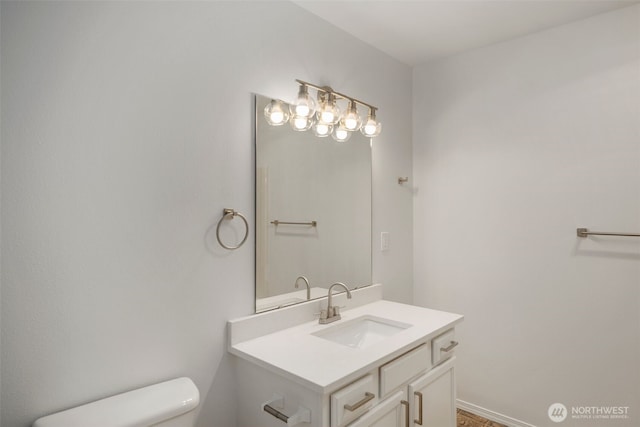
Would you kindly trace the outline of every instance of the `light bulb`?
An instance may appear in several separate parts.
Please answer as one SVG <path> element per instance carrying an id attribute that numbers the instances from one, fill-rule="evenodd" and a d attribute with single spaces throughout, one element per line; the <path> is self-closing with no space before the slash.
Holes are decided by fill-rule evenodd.
<path id="1" fill-rule="evenodd" d="M 371 109 L 368 117 L 366 121 L 362 126 L 360 130 L 363 135 L 367 137 L 371 137 L 372 138 L 378 136 L 381 132 L 382 124 L 376 120 L 375 113 L 375 109 Z"/>
<path id="2" fill-rule="evenodd" d="M 327 124 L 337 124 L 340 118 L 340 110 L 335 102 L 335 95 L 332 93 L 328 93 L 327 99 L 321 106 L 316 115 L 318 120 Z"/>
<path id="3" fill-rule="evenodd" d="M 288 121 L 289 115 L 288 108 L 284 102 L 280 100 L 273 100 L 264 108 L 264 113 L 266 120 L 270 125 L 274 126 L 278 126 L 282 125 Z"/>
<path id="4" fill-rule="evenodd" d="M 351 132 L 346 129 L 342 126 L 339 126 L 333 131 L 332 136 L 333 139 L 338 142 L 345 142 L 350 139 L 351 135 Z"/>
<path id="5" fill-rule="evenodd" d="M 293 130 L 298 131 L 305 131 L 310 129 L 313 124 L 314 123 L 312 119 L 308 117 L 297 116 L 293 116 L 290 121 L 290 124 Z"/>
<path id="6" fill-rule="evenodd" d="M 351 131 L 356 131 L 360 129 L 361 125 L 361 119 L 357 112 L 355 102 L 351 100 L 349 103 L 349 106 L 345 114 L 341 120 L 340 123 L 346 130 Z"/>
<path id="7" fill-rule="evenodd" d="M 296 100 L 290 104 L 290 112 L 292 116 L 309 117 L 313 116 L 316 112 L 317 106 L 315 99 L 309 96 L 308 91 L 307 85 L 301 84 Z"/>
<path id="8" fill-rule="evenodd" d="M 317 122 L 313 127 L 313 131 L 315 135 L 322 138 L 330 135 L 333 129 L 333 125 L 327 124 L 323 122 Z"/>

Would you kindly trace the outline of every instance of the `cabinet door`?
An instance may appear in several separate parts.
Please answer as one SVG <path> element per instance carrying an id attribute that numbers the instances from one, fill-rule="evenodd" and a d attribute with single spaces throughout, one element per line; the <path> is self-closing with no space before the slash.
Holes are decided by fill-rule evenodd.
<path id="1" fill-rule="evenodd" d="M 430 371 L 421 377 L 409 384 L 409 400 L 411 403 L 411 426 L 436 427 L 456 427 L 455 374 L 454 375 L 455 357 L 453 357 L 446 362 Z"/>
<path id="2" fill-rule="evenodd" d="M 409 421 L 407 414 L 409 413 L 408 403 L 405 399 L 405 391 L 398 391 L 385 400 L 372 408 L 368 412 L 352 423 L 347 427 L 409 427 L 408 423 Z"/>

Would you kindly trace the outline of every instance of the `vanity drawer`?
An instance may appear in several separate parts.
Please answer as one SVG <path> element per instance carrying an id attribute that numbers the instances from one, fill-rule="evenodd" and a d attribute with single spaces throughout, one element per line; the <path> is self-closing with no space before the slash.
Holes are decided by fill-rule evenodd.
<path id="1" fill-rule="evenodd" d="M 430 357 L 428 344 L 424 344 L 384 365 L 380 369 L 380 394 L 382 398 L 420 373 L 430 368 Z"/>
<path id="2" fill-rule="evenodd" d="M 432 340 L 432 362 L 434 366 L 439 364 L 451 357 L 454 353 L 454 348 L 459 344 L 455 339 L 455 333 L 454 329 L 450 329 Z"/>
<path id="3" fill-rule="evenodd" d="M 345 425 L 360 416 L 370 408 L 376 401 L 376 384 L 373 375 L 369 374 L 332 394 L 330 399 L 331 427 L 340 427 Z"/>

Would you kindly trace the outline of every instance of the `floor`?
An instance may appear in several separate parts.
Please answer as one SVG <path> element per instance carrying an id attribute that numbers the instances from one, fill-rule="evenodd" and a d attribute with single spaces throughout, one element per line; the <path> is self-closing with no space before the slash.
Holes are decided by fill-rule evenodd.
<path id="1" fill-rule="evenodd" d="M 508 427 L 504 425 L 493 421 L 488 420 L 484 418 L 466 411 L 457 408 L 457 427 Z"/>

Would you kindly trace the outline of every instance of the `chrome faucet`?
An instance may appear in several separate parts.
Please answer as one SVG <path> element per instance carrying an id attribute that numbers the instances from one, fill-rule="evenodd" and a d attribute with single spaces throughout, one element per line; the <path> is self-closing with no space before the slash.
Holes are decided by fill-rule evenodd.
<path id="1" fill-rule="evenodd" d="M 333 287 L 338 286 L 342 286 L 346 290 L 348 299 L 352 298 L 351 292 L 345 284 L 340 282 L 336 282 L 329 287 L 328 294 L 328 300 L 327 309 L 321 311 L 319 322 L 321 324 L 326 324 L 342 319 L 339 311 L 340 307 L 338 306 L 332 306 L 332 291 Z"/>
<path id="2" fill-rule="evenodd" d="M 310 300 L 310 284 L 308 279 L 304 276 L 298 276 L 296 280 L 294 285 L 296 289 L 299 288 L 298 281 L 301 279 L 305 282 L 307 290 L 307 300 Z"/>

